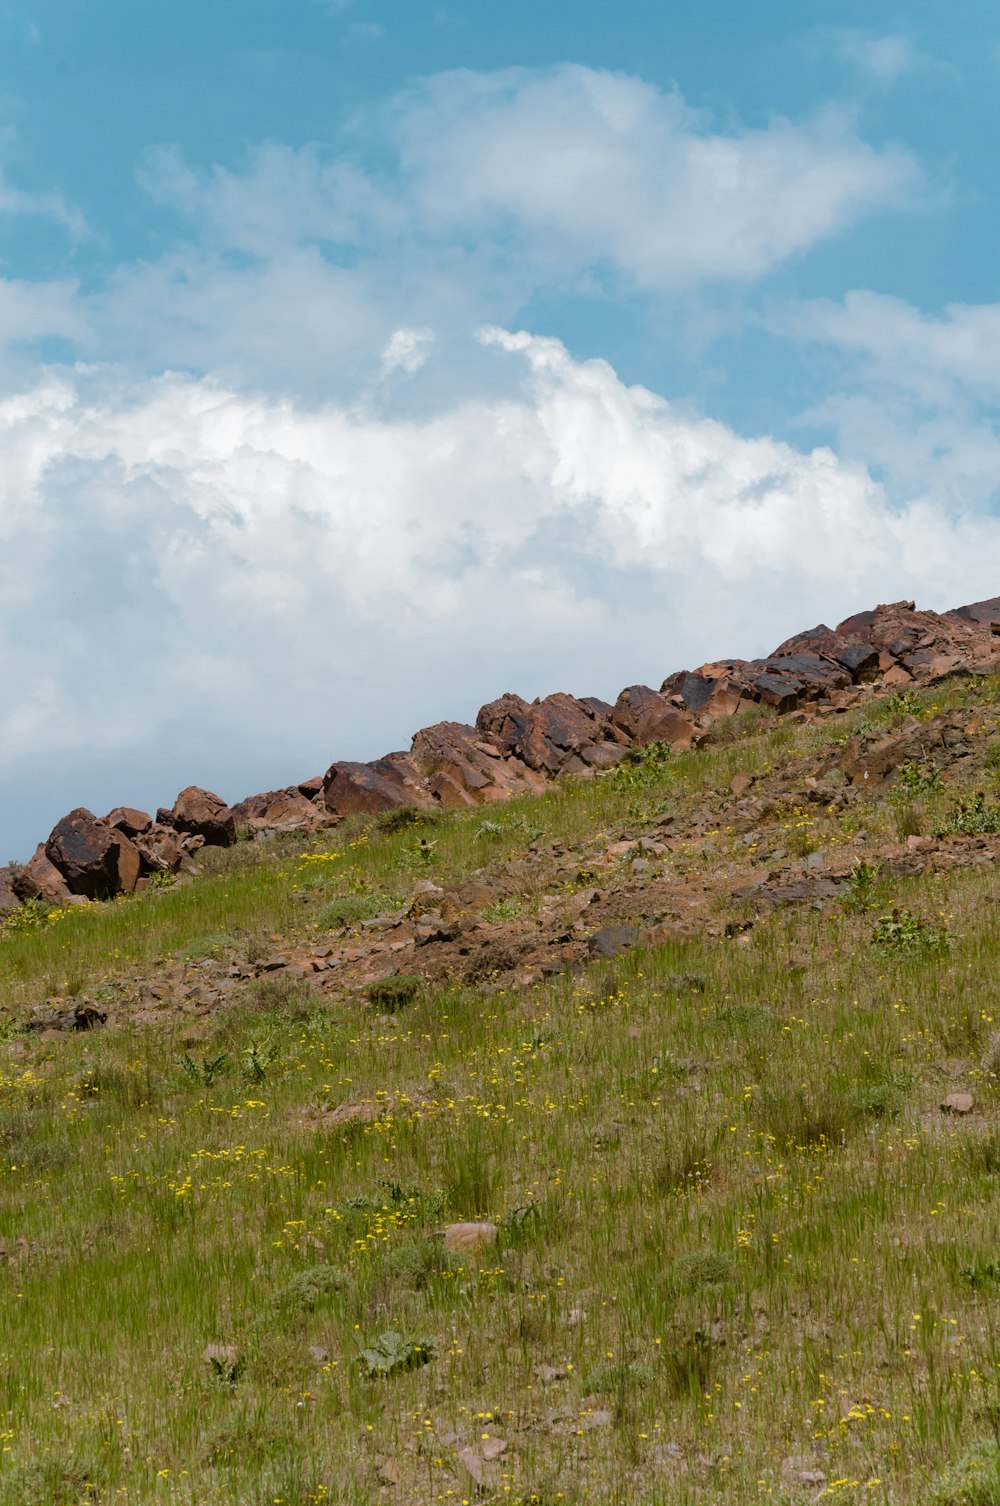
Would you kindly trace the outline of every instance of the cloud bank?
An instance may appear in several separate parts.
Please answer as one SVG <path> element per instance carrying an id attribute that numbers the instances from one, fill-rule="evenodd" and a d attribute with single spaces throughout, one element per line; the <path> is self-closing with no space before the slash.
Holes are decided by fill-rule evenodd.
<path id="1" fill-rule="evenodd" d="M 511 368 L 510 396 L 470 395 L 416 421 L 366 408 L 249 397 L 210 380 L 169 374 L 136 388 L 99 369 L 52 375 L 0 405 L 0 662 L 5 666 L 0 731 L 0 781 L 9 789 L 55 782 L 50 816 L 61 815 L 69 783 L 76 802 L 172 798 L 179 777 L 217 786 L 228 797 L 318 771 L 334 756 L 370 756 L 404 743 L 418 726 L 440 716 L 471 717 L 480 701 L 511 687 L 530 694 L 562 688 L 608 694 L 719 652 L 766 650 L 789 631 L 871 601 L 914 592 L 938 607 L 993 590 L 1000 522 L 947 517 L 920 503 L 896 512 L 864 470 L 822 449 L 806 455 L 771 439 L 746 440 L 718 422 L 688 418 L 646 388 L 626 386 L 604 361 L 575 362 L 559 342 L 493 329 L 482 336 L 493 359 Z M 44 834 L 15 820 L 4 834 L 12 852 Z M 116 787 L 95 771 L 114 756 Z M 416 348 L 402 330 L 396 355 Z"/>

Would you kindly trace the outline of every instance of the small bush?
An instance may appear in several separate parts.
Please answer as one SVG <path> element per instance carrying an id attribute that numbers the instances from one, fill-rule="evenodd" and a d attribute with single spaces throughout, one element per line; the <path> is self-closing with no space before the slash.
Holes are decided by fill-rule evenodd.
<path id="1" fill-rule="evenodd" d="M 948 952 L 950 944 L 948 934 L 944 927 L 937 926 L 905 909 L 895 907 L 890 914 L 882 916 L 877 923 L 872 938 L 872 944 L 886 950 L 910 955 L 941 956 Z"/>
<path id="2" fill-rule="evenodd" d="M 366 996 L 372 1005 L 390 1014 L 411 1004 L 418 996 L 424 981 L 417 975 L 401 974 L 384 978 L 369 984 L 366 990 Z"/>
<path id="3" fill-rule="evenodd" d="M 984 835 L 1000 833 L 1000 804 L 988 800 L 984 792 L 978 791 L 957 799 L 953 804 L 945 820 L 938 829 L 940 835 L 962 834 L 967 835 Z"/>
<path id="4" fill-rule="evenodd" d="M 342 929 L 370 918 L 379 913 L 381 906 L 374 897 L 363 895 L 344 895 L 325 904 L 317 911 L 316 922 L 321 929 Z"/>
<path id="5" fill-rule="evenodd" d="M 389 1331 L 382 1334 L 358 1356 L 358 1363 L 369 1379 L 387 1378 L 396 1372 L 423 1367 L 433 1359 L 436 1348 L 436 1340 L 432 1338 L 408 1339 L 396 1331 Z"/>
<path id="6" fill-rule="evenodd" d="M 882 865 L 879 861 L 872 862 L 859 858 L 852 866 L 847 882 L 847 892 L 843 901 L 845 908 L 855 913 L 864 913 L 873 908 L 879 903 L 884 886 L 882 880 Z"/>
<path id="7" fill-rule="evenodd" d="M 384 1267 L 387 1276 L 394 1282 L 416 1291 L 425 1289 L 435 1278 L 451 1273 L 460 1268 L 462 1262 L 438 1240 L 400 1246 L 390 1251 L 385 1258 Z"/>
<path id="8" fill-rule="evenodd" d="M 313 1312 L 321 1303 L 322 1299 L 337 1292 L 343 1284 L 343 1277 L 336 1267 L 325 1264 L 319 1264 L 298 1272 L 282 1285 L 272 1296 L 271 1307 L 277 1313 L 300 1315 Z"/>
<path id="9" fill-rule="evenodd" d="M 655 741 L 643 747 L 631 749 L 614 769 L 609 777 L 616 786 L 624 790 L 642 789 L 659 785 L 667 781 L 675 771 L 672 766 L 675 760 L 669 744 L 662 741 Z"/>
<path id="10" fill-rule="evenodd" d="M 728 1256 L 715 1251 L 699 1250 L 690 1252 L 676 1260 L 669 1269 L 669 1283 L 675 1290 L 693 1292 L 707 1286 L 721 1285 L 731 1279 L 734 1265 Z"/>

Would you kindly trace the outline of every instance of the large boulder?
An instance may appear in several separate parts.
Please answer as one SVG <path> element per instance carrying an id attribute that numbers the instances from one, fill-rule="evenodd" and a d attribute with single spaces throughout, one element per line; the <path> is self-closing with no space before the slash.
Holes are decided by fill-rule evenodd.
<path id="1" fill-rule="evenodd" d="M 53 907 L 62 908 L 77 901 L 63 876 L 46 855 L 45 844 L 39 844 L 31 859 L 15 873 L 11 882 L 15 893 L 22 903 L 38 900 Z"/>
<path id="2" fill-rule="evenodd" d="M 119 894 L 133 892 L 143 867 L 138 849 L 124 833 L 107 825 L 85 808 L 76 808 L 56 824 L 45 846 L 45 855 L 62 876 L 71 892 L 89 899 L 107 899 Z"/>
<path id="3" fill-rule="evenodd" d="M 191 786 L 181 791 L 170 810 L 159 809 L 157 813 L 157 823 L 171 827 L 179 832 L 201 837 L 206 845 L 228 847 L 236 841 L 236 817 L 220 796 L 196 786 Z"/>
<path id="4" fill-rule="evenodd" d="M 413 740 L 411 758 L 431 795 L 445 808 L 492 803 L 525 794 L 538 794 L 545 786 L 545 778 L 519 761 L 506 757 L 494 743 L 481 737 L 476 728 L 452 722 L 442 722 L 418 732 Z"/>
<path id="5" fill-rule="evenodd" d="M 294 786 L 288 789 L 265 792 L 247 797 L 232 807 L 234 817 L 254 832 L 284 832 L 301 831 L 310 832 L 318 829 L 324 821 L 316 805 Z"/>
<path id="6" fill-rule="evenodd" d="M 331 765 L 324 779 L 323 794 L 327 810 L 340 817 L 356 814 L 375 814 L 406 806 L 430 807 L 434 802 L 422 782 L 418 771 L 407 754 L 395 753 L 370 763 L 338 762 Z"/>
<path id="7" fill-rule="evenodd" d="M 635 685 L 622 691 L 611 714 L 612 721 L 633 741 L 640 744 L 647 744 L 656 741 L 668 743 L 675 751 L 685 751 L 691 748 L 696 736 L 695 716 L 689 711 L 678 709 L 668 697 L 643 685 Z"/>
<path id="8" fill-rule="evenodd" d="M 581 773 L 610 766 L 620 759 L 629 742 L 628 736 L 610 721 L 603 703 L 582 701 L 561 692 L 530 703 L 519 696 L 508 693 L 481 708 L 476 718 L 476 727 L 482 737 L 495 743 L 505 755 L 515 757 L 530 768 L 550 778 L 564 772 Z"/>

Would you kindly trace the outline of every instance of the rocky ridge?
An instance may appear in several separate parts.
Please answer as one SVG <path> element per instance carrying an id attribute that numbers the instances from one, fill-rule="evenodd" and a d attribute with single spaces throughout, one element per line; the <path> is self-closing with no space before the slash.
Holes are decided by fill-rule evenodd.
<path id="1" fill-rule="evenodd" d="M 932 686 L 957 676 L 985 675 L 1000 670 L 1000 596 L 942 613 L 918 611 L 912 601 L 883 605 L 850 617 L 833 629 L 822 623 L 787 640 L 766 658 L 721 660 L 669 675 L 657 690 L 641 684 L 625 688 L 614 703 L 558 693 L 530 702 L 510 692 L 481 708 L 473 725 L 445 721 L 417 732 L 408 752 L 394 752 L 367 763 L 335 761 L 322 777 L 247 797 L 231 807 L 218 796 L 192 785 L 154 815 L 121 805 L 100 818 L 81 806 L 64 816 L 26 864 L 0 868 L 0 917 L 30 900 L 57 907 L 137 892 L 157 874 L 183 871 L 203 845 L 231 846 L 241 828 L 251 834 L 320 831 L 356 814 L 376 814 L 404 807 L 428 810 L 488 805 L 540 791 L 562 774 L 590 777 L 614 767 L 631 749 L 662 741 L 677 753 L 703 745 L 715 724 L 759 703 L 803 722 L 833 715 L 876 687 Z M 906 756 L 887 738 L 878 749 L 858 740 L 844 752 L 847 783 L 878 783 Z M 921 735 L 960 738 L 962 729 L 926 727 Z"/>

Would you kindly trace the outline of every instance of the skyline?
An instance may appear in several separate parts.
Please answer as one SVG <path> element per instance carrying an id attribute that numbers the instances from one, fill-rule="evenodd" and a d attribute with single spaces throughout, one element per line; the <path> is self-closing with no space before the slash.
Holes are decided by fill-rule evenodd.
<path id="1" fill-rule="evenodd" d="M 335 758 L 375 757 L 438 718 L 465 719 L 502 691 L 613 694 L 718 655 L 756 656 L 811 623 L 905 596 L 937 611 L 998 593 L 998 394 L 994 169 L 1000 28 L 976 6 L 956 34 L 939 5 L 911 6 L 905 30 L 888 6 L 776 6 L 763 19 L 719 3 L 680 18 L 636 2 L 564 16 L 562 7 L 311 3 L 247 5 L 238 18 L 180 6 L 50 4 L 0 10 L 0 637 L 5 693 L 0 722 L 0 838 L 21 859 L 71 805 L 168 804 L 182 784 L 202 783 L 230 799 L 320 772 Z"/>

